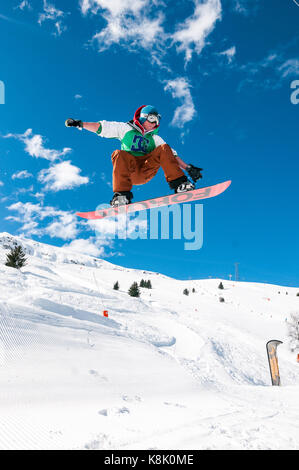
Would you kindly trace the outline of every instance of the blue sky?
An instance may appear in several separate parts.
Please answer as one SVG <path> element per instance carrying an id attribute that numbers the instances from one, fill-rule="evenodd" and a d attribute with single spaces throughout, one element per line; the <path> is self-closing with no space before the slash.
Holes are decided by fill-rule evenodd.
<path id="1" fill-rule="evenodd" d="M 298 185 L 299 163 L 298 155 L 299 85 L 299 35 L 298 31 L 299 5 L 293 0 L 260 1 L 256 0 L 155 0 L 75 0 L 71 2 L 64 0 L 13 0 L 0 3 L 1 66 L 0 80 L 5 86 L 5 104 L 0 104 L 0 214 L 0 230 L 103 257 L 117 264 L 160 272 L 182 279 L 234 276 L 234 263 L 238 262 L 240 280 L 298 285 L 299 248 Z M 100 138 L 91 133 L 66 128 L 63 123 L 68 116 L 88 121 L 108 120 L 128 121 L 141 104 L 154 104 L 163 115 L 159 133 L 185 161 L 204 168 L 203 186 L 231 179 L 233 184 L 224 194 L 204 203 L 204 246 L 198 251 L 184 250 L 184 240 L 114 239 L 108 236 L 112 222 L 108 220 L 104 230 L 108 237 L 97 238 L 94 226 L 76 217 L 75 212 L 93 210 L 98 204 L 109 202 L 112 196 L 110 155 L 119 145 L 119 141 Z M 161 170 L 149 184 L 133 188 L 135 201 L 168 194 L 169 189 Z"/>

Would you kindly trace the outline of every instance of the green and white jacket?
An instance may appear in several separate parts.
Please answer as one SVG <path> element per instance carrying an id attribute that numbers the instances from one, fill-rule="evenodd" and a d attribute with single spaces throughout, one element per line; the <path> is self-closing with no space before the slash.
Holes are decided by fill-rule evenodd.
<path id="1" fill-rule="evenodd" d="M 103 121 L 99 121 L 99 128 L 97 132 L 98 135 L 105 138 L 117 139 L 121 141 L 121 149 L 130 153 L 135 156 L 143 156 L 153 151 L 157 147 L 166 143 L 161 137 L 157 135 L 158 127 L 152 131 L 149 131 L 142 134 L 141 130 L 137 127 L 133 121 L 126 122 L 118 122 L 101 120 Z M 172 149 L 174 155 L 177 156 L 176 151 Z"/>

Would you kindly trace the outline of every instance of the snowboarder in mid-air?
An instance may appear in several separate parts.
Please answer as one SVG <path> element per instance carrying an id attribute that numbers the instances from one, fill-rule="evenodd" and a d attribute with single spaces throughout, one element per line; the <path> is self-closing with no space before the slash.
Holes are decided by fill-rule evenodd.
<path id="1" fill-rule="evenodd" d="M 97 122 L 84 122 L 70 118 L 64 123 L 68 127 L 74 127 L 91 131 L 102 137 L 117 139 L 121 141 L 121 149 L 114 151 L 112 155 L 113 173 L 113 188 L 114 194 L 110 204 L 116 206 L 130 204 L 133 197 L 131 190 L 133 185 L 141 185 L 146 183 L 154 177 L 161 166 L 164 172 L 166 180 L 175 193 L 190 191 L 195 189 L 194 182 L 203 177 L 201 173 L 202 169 L 185 163 L 177 154 L 158 134 L 161 117 L 156 108 L 150 105 L 145 105 L 138 108 L 132 121 L 126 122 L 113 122 L 104 120 Z M 183 170 L 189 175 L 193 182 L 189 180 Z"/>

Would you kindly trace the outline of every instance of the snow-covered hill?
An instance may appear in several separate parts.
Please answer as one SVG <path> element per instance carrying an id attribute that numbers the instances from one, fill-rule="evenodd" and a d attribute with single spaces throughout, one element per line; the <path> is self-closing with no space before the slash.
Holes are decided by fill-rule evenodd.
<path id="1" fill-rule="evenodd" d="M 123 268 L 99 259 L 2 233 L 0 241 L 0 449 L 271 449 L 299 449 L 299 365 L 294 354 L 288 348 L 286 321 L 291 312 L 299 311 L 299 289 L 253 283 L 239 283 L 223 280 L 224 290 L 218 289 L 219 279 L 179 281 L 157 273 Z M 278 350 L 282 387 L 271 387 L 265 344 L 270 338 L 284 341 Z M 28 256 L 28 264 L 19 271 L 3 265 L 9 247 L 20 242 Z M 132 282 L 151 279 L 152 289 L 141 288 L 141 298 L 130 297 L 127 292 Z M 120 286 L 119 292 L 112 288 L 117 280 Z M 185 287 L 190 290 L 189 296 L 182 294 Z M 108 310 L 109 318 L 103 317 L 103 310 Z"/>

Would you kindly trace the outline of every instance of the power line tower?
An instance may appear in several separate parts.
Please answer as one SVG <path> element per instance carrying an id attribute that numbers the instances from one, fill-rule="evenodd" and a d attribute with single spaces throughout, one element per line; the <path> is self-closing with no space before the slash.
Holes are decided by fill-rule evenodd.
<path id="1" fill-rule="evenodd" d="M 238 269 L 239 263 L 236 262 L 235 265 L 235 281 L 239 281 L 239 267 Z"/>

